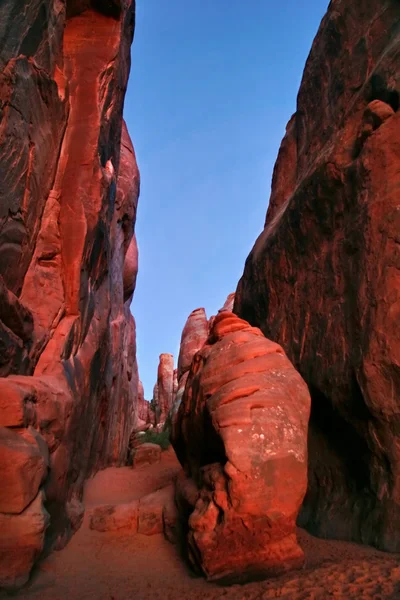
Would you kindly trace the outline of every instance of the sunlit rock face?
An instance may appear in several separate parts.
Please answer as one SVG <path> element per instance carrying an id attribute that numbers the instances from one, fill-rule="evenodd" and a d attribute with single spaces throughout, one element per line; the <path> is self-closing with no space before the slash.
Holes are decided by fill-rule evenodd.
<path id="1" fill-rule="evenodd" d="M 137 251 L 134 229 L 139 188 L 139 174 L 132 144 L 122 118 L 123 101 L 130 67 L 130 51 L 134 22 L 134 3 L 103 0 L 55 2 L 44 0 L 6 0 L 0 3 L 0 255 L 0 425 L 7 428 L 1 436 L 0 460 L 7 472 L 9 495 L 2 496 L 0 548 L 0 585 L 11 587 L 25 582 L 47 536 L 49 545 L 61 547 L 81 521 L 76 515 L 84 481 L 94 470 L 109 464 L 125 463 L 129 437 L 135 419 L 138 380 L 135 343 L 135 324 L 129 309 L 137 274 Z"/>
<path id="2" fill-rule="evenodd" d="M 172 354 L 162 353 L 159 358 L 159 362 L 157 378 L 157 393 L 156 416 L 158 424 L 164 424 L 173 403 L 174 385 L 174 359 Z"/>
<path id="3" fill-rule="evenodd" d="M 282 346 L 311 389 L 312 403 L 309 442 L 309 483 L 300 521 L 313 533 L 321 536 L 362 541 L 390 551 L 400 551 L 400 304 L 399 203 L 400 171 L 400 62 L 399 4 L 394 0 L 379 2 L 333 0 L 317 34 L 307 61 L 297 101 L 297 109 L 288 125 L 275 168 L 265 227 L 248 258 L 236 294 L 234 311 Z"/>
<path id="4" fill-rule="evenodd" d="M 174 394 L 174 401 L 171 413 L 171 425 L 173 428 L 175 421 L 177 412 L 181 402 L 185 388 L 192 360 L 198 350 L 200 350 L 206 341 L 211 327 L 215 318 L 214 316 L 208 320 L 204 308 L 199 308 L 192 311 L 187 320 L 183 329 L 181 337 L 177 374 L 177 383 L 176 390 Z M 224 311 L 232 312 L 234 300 L 234 293 L 230 293 L 219 312 Z"/>
<path id="5" fill-rule="evenodd" d="M 176 374 L 177 379 L 175 386 L 175 391 L 173 397 L 173 404 L 170 413 L 171 423 L 171 427 L 174 427 L 177 412 L 182 399 L 191 363 L 194 355 L 204 344 L 208 336 L 209 326 L 206 314 L 204 308 L 198 308 L 191 312 L 186 322 L 181 335 L 180 350 L 178 360 L 178 366 Z"/>
<path id="6" fill-rule="evenodd" d="M 226 310 L 227 311 L 232 312 L 234 304 L 235 297 L 235 293 L 230 293 L 232 294 L 229 294 L 221 310 L 222 311 Z"/>
<path id="7" fill-rule="evenodd" d="M 310 402 L 307 386 L 289 361 L 281 347 L 265 338 L 261 331 L 227 311 L 221 311 L 214 320 L 208 339 L 193 359 L 173 433 L 173 444 L 188 479 L 186 483 L 177 482 L 178 505 L 189 505 L 187 548 L 190 561 L 210 579 L 239 580 L 261 575 L 274 575 L 303 564 L 303 553 L 296 540 L 295 528 L 296 520 L 307 486 L 307 430 Z M 191 494 L 185 493 L 189 486 Z"/>
<path id="8" fill-rule="evenodd" d="M 182 332 L 180 346 L 180 351 L 178 361 L 178 382 L 184 374 L 189 371 L 193 356 L 204 344 L 208 336 L 208 320 L 204 308 L 199 308 L 192 311 L 187 320 Z"/>

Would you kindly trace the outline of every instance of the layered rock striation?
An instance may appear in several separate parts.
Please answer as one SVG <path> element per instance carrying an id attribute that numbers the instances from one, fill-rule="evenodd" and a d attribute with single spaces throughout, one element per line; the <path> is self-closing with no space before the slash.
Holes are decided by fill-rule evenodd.
<path id="1" fill-rule="evenodd" d="M 234 311 L 281 345 L 310 388 L 312 403 L 310 426 L 308 489 L 299 523 L 321 536 L 361 541 L 389 551 L 400 551 L 400 347 L 399 343 L 400 277 L 399 228 L 400 144 L 400 78 L 399 55 L 400 48 L 399 7 L 395 0 L 350 2 L 333 0 L 322 22 L 307 61 L 297 101 L 297 110 L 288 124 L 275 168 L 265 227 L 248 258 L 236 294 Z"/>
<path id="2" fill-rule="evenodd" d="M 138 379 L 135 344 L 135 324 L 129 309 L 137 274 L 137 248 L 134 233 L 139 186 L 139 176 L 133 147 L 121 115 L 130 64 L 130 49 L 134 24 L 134 2 L 72 0 L 50 3 L 44 0 L 4 1 L 0 7 L 0 252 L 0 458 L 8 484 L 2 492 L 0 507 L 0 585 L 12 586 L 23 584 L 43 547 L 46 529 L 49 545 L 61 547 L 80 522 L 83 481 L 95 470 L 109 464 L 125 463 L 129 437 L 135 419 Z"/>
<path id="3" fill-rule="evenodd" d="M 303 553 L 296 540 L 295 528 L 296 520 L 307 486 L 307 430 L 310 402 L 307 386 L 289 361 L 281 347 L 265 338 L 261 331 L 228 311 L 221 311 L 214 321 L 207 341 L 194 356 L 173 432 L 173 445 L 186 474 L 186 479 L 178 481 L 177 492 L 181 514 L 188 516 L 187 548 L 190 561 L 210 579 L 233 581 L 261 575 L 273 575 L 302 564 Z"/>

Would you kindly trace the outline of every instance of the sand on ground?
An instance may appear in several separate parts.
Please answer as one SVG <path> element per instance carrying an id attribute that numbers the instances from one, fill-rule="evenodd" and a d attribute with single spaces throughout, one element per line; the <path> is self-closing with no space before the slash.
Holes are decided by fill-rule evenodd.
<path id="1" fill-rule="evenodd" d="M 186 567 L 176 547 L 167 542 L 161 534 L 149 537 L 123 531 L 102 533 L 90 530 L 87 515 L 80 529 L 64 549 L 53 553 L 38 565 L 28 585 L 15 596 L 21 599 L 40 600 L 217 600 L 222 597 L 231 600 L 267 600 L 273 598 L 289 600 L 325 600 L 333 598 L 341 600 L 400 600 L 400 556 L 383 553 L 371 548 L 345 542 L 320 540 L 299 529 L 299 540 L 305 552 L 306 559 L 304 568 L 267 581 L 223 587 L 207 582 L 201 577 L 194 577 Z M 115 504 L 129 502 L 168 484 L 180 468 L 171 449 L 163 453 L 159 464 L 134 469 L 130 467 L 110 468 L 98 473 L 87 484 L 85 492 L 85 507 L 108 503 Z"/>

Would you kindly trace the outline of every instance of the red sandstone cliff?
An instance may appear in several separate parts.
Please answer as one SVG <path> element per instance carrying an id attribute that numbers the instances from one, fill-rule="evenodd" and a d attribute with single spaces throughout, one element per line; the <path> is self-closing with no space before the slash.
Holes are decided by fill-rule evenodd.
<path id="1" fill-rule="evenodd" d="M 62 545 L 80 522 L 82 511 L 80 503 L 83 483 L 90 473 L 106 464 L 124 464 L 135 416 L 138 378 L 135 350 L 135 324 L 129 309 L 137 274 L 137 251 L 134 228 L 139 187 L 139 175 L 131 141 L 122 120 L 122 108 L 130 65 L 130 51 L 134 22 L 134 3 L 129 0 L 72 0 L 50 3 L 46 0 L 4 1 L 0 6 L 0 252 L 0 477 L 8 482 L 0 497 L 0 586 L 23 584 L 43 547 L 45 532 L 50 543 Z"/>
<path id="2" fill-rule="evenodd" d="M 272 190 L 265 226 L 248 259 L 236 293 L 235 312 L 263 330 L 265 335 L 281 344 L 308 384 L 312 398 L 309 444 L 309 482 L 300 522 L 320 536 L 363 541 L 387 550 L 400 550 L 400 348 L 399 322 L 400 258 L 399 250 L 400 122 L 399 102 L 400 84 L 400 14 L 397 0 L 377 2 L 332 0 L 312 47 L 297 98 L 297 109 L 287 127 L 273 175 Z"/>

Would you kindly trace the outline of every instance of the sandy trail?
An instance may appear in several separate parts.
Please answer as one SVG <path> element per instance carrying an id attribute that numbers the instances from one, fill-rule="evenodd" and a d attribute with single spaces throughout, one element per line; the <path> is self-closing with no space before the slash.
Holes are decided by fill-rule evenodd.
<path id="1" fill-rule="evenodd" d="M 86 517 L 83 524 L 66 548 L 47 557 L 36 570 L 30 584 L 15 597 L 30 600 L 129 600 L 216 600 L 222 597 L 234 600 L 263 600 L 274 598 L 289 600 L 363 599 L 374 600 L 400 600 L 400 565 L 399 556 L 382 553 L 370 548 L 343 542 L 319 540 L 300 530 L 299 536 L 306 555 L 306 563 L 304 568 L 273 580 L 229 587 L 221 587 L 191 575 L 182 561 L 176 548 L 159 535 L 149 537 L 119 532 L 102 533 L 90 531 Z M 171 450 L 163 453 L 161 464 L 136 469 L 128 468 L 111 468 L 98 473 L 87 485 L 85 495 L 86 507 L 98 504 L 127 502 L 166 485 L 180 468 Z"/>

